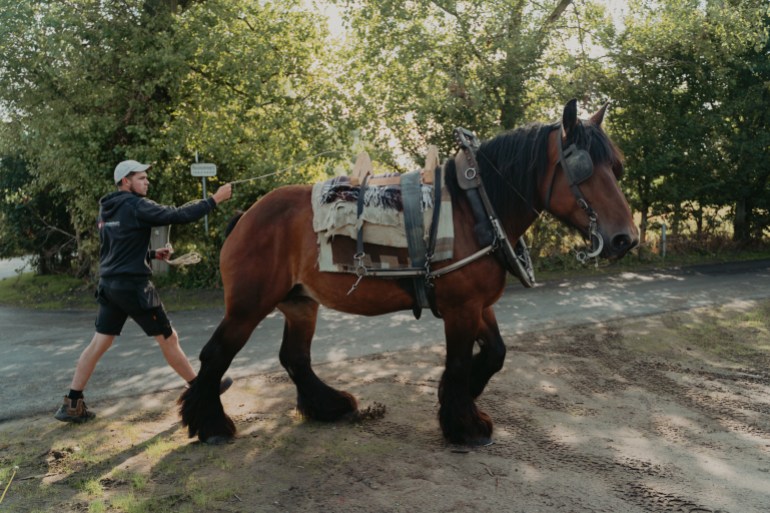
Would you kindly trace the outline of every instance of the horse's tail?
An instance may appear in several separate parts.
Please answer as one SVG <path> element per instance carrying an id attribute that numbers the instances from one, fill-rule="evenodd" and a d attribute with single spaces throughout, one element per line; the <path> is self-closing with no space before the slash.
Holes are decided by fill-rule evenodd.
<path id="1" fill-rule="evenodd" d="M 230 220 L 225 230 L 225 239 L 230 234 L 244 213 L 243 211 L 238 210 L 235 214 Z"/>

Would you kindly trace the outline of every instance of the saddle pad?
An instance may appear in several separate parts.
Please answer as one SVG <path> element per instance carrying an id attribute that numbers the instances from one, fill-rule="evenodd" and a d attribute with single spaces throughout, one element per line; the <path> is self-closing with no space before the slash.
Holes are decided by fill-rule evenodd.
<path id="1" fill-rule="evenodd" d="M 360 188 L 351 186 L 348 177 L 337 177 L 330 180 L 314 184 L 312 192 L 313 227 L 318 236 L 320 270 L 328 272 L 354 272 L 353 256 L 356 252 L 355 242 L 358 236 L 357 201 Z M 367 267 L 374 269 L 412 267 L 408 257 L 403 210 L 399 186 L 374 186 L 366 188 L 362 218 Z M 433 262 L 453 258 L 453 228 L 451 198 L 445 187 L 442 191 L 438 233 Z M 424 238 L 428 244 L 433 210 L 433 186 L 423 184 L 421 202 L 424 224 Z"/>

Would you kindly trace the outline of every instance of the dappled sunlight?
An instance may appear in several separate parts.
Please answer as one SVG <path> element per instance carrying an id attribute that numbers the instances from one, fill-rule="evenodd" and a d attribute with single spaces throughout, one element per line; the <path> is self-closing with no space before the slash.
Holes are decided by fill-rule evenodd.
<path id="1" fill-rule="evenodd" d="M 74 343 L 68 344 L 56 345 L 52 346 L 53 351 L 51 352 L 52 356 L 61 357 L 66 355 L 77 354 L 82 350 L 82 346 L 90 341 L 85 339 L 81 339 L 73 342 Z"/>
<path id="2" fill-rule="evenodd" d="M 665 280 L 678 281 L 684 281 L 685 277 L 668 273 L 654 272 L 650 273 L 622 272 L 617 275 L 617 281 L 632 281 L 649 282 Z"/>
<path id="3" fill-rule="evenodd" d="M 672 327 L 670 344 L 674 360 L 665 352 L 649 353 L 636 349 L 638 334 L 681 325 L 685 317 L 679 314 L 655 327 L 643 319 L 535 333 L 509 340 L 505 368 L 493 378 L 477 405 L 495 421 L 494 445 L 477 449 L 445 444 L 437 422 L 437 391 L 444 364 L 444 346 L 440 339 L 430 347 L 329 361 L 315 365 L 316 372 L 328 385 L 355 395 L 362 410 L 377 402 L 385 406 L 384 415 L 355 422 L 322 423 L 306 420 L 296 412 L 296 389 L 283 369 L 239 379 L 221 401 L 239 430 L 232 444 L 210 447 L 189 439 L 178 419 L 174 402 L 180 390 L 88 403 L 99 415 L 94 423 L 76 427 L 39 419 L 33 424 L 62 457 L 47 456 L 50 486 L 61 488 L 56 498 L 71 504 L 87 504 L 89 495 L 69 483 L 95 478 L 107 498 L 133 493 L 139 499 L 168 497 L 177 505 L 209 504 L 208 509 L 253 509 L 256 504 L 272 504 L 285 510 L 385 511 L 395 503 L 414 504 L 414 496 L 424 499 L 420 510 L 451 509 L 461 501 L 463 511 L 473 507 L 466 497 L 497 497 L 509 503 L 569 505 L 588 511 L 587 494 L 609 511 L 626 511 L 630 503 L 652 511 L 687 503 L 705 510 L 755 511 L 758 498 L 764 496 L 770 428 L 763 414 L 770 400 L 769 385 L 761 372 L 720 367 L 683 348 Z M 160 365 L 147 367 L 148 378 L 157 385 L 165 378 Z M 118 385 L 131 389 L 136 381 L 125 378 Z M 143 488 L 132 487 L 137 475 Z M 703 324 L 709 319 L 693 314 Z"/>
<path id="4" fill-rule="evenodd" d="M 127 389 L 134 387 L 140 384 L 147 386 L 153 389 L 159 390 L 173 386 L 178 387 L 181 393 L 182 388 L 186 383 L 166 365 L 160 366 L 146 367 L 144 374 L 131 375 L 114 381 L 114 386 Z"/>

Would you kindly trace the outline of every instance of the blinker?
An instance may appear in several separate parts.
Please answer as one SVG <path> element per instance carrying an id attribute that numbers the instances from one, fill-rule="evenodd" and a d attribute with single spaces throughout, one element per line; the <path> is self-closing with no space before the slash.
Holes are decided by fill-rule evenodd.
<path id="1" fill-rule="evenodd" d="M 578 149 L 575 144 L 571 144 L 564 152 L 563 157 L 563 167 L 571 185 L 577 185 L 589 179 L 593 173 L 593 163 L 588 151 L 583 149 Z"/>

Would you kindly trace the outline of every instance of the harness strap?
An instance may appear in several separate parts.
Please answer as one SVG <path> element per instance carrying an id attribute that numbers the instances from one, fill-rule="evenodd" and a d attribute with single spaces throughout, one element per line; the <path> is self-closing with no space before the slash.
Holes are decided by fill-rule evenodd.
<path id="1" fill-rule="evenodd" d="M 362 216 L 364 210 L 366 189 L 368 181 L 370 175 L 365 175 L 360 185 L 358 198 L 357 201 L 357 220 L 358 230 L 357 234 L 356 255 L 353 256 L 356 263 L 356 268 L 359 279 L 366 274 L 366 268 L 364 262 L 365 252 L 364 248 L 363 233 L 364 224 Z M 358 283 L 357 281 L 352 290 L 354 290 Z"/>
<path id="2" fill-rule="evenodd" d="M 564 150 L 561 136 L 562 128 L 557 139 L 558 159 L 557 165 L 561 167 L 569 182 L 570 188 L 578 204 L 586 213 L 589 219 L 589 225 L 588 230 L 591 246 L 591 251 L 579 251 L 576 258 L 582 263 L 586 263 L 589 258 L 597 257 L 603 249 L 604 242 L 598 231 L 598 218 L 595 212 L 585 198 L 577 183 L 573 180 L 571 175 L 567 168 L 566 158 L 575 148 L 574 144 L 568 148 L 566 154 Z M 555 169 L 547 192 L 545 205 L 548 210 L 550 207 L 550 202 L 555 181 L 556 175 Z"/>
<path id="3" fill-rule="evenodd" d="M 520 237 L 516 242 L 516 246 L 512 246 L 495 212 L 479 174 L 480 169 L 476 157 L 476 151 L 480 146 L 478 140 L 474 134 L 466 129 L 457 127 L 454 134 L 456 140 L 466 158 L 461 160 L 459 153 L 455 158 L 455 164 L 458 183 L 465 192 L 477 223 L 474 228 L 478 243 L 483 246 L 489 244 L 507 270 L 519 279 L 525 287 L 530 288 L 534 286 L 534 272 L 528 250 L 524 241 Z M 484 211 L 477 206 L 479 199 Z"/>
<path id="4" fill-rule="evenodd" d="M 432 215 L 432 220 L 429 238 L 429 245 L 427 257 L 427 261 L 431 261 L 434 256 L 438 235 L 438 227 L 440 218 L 442 194 L 442 188 L 443 170 L 440 166 L 436 166 L 434 173 L 434 207 Z"/>
<path id="5" fill-rule="evenodd" d="M 427 250 L 424 238 L 424 228 L 421 201 L 422 194 L 419 170 L 401 175 L 400 183 L 408 252 L 413 267 L 418 268 L 426 267 L 427 262 Z M 418 310 L 429 306 L 424 279 L 415 278 L 414 283 L 415 294 L 417 303 L 414 308 L 415 316 L 419 318 Z"/>
<path id="6" fill-rule="evenodd" d="M 497 249 L 491 245 L 485 247 L 463 259 L 457 261 L 447 266 L 434 271 L 429 272 L 426 276 L 430 279 L 437 278 L 461 268 L 471 263 L 492 253 Z"/>
<path id="7" fill-rule="evenodd" d="M 426 270 L 428 270 L 435 254 L 435 250 L 438 236 L 438 227 L 440 218 L 442 191 L 443 167 L 436 166 L 434 172 L 434 207 L 430 232 L 428 253 L 426 256 L 427 261 Z M 427 296 L 430 307 L 433 314 L 436 318 L 443 318 L 438 308 L 436 300 L 435 288 L 430 277 L 430 273 L 428 273 L 425 280 Z"/>

